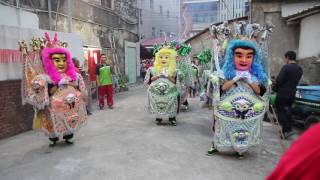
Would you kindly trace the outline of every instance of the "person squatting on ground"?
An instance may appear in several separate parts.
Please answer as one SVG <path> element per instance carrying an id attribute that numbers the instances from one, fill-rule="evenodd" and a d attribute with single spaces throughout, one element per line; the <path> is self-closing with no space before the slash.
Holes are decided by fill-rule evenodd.
<path id="1" fill-rule="evenodd" d="M 222 68 L 224 78 L 219 80 L 217 76 L 214 76 L 212 81 L 215 89 L 213 97 L 218 99 L 219 97 L 217 106 L 214 106 L 214 125 L 213 123 L 214 138 L 213 145 L 208 152 L 208 156 L 220 151 L 235 151 L 239 158 L 243 158 L 242 153 L 248 150 L 249 147 L 260 142 L 261 130 L 265 104 L 260 97 L 265 93 L 268 80 L 259 59 L 259 50 L 255 42 L 247 40 L 231 40 L 228 44 L 225 57 L 225 62 Z"/>
<path id="2" fill-rule="evenodd" d="M 55 34 L 54 40 L 51 40 L 48 33 L 45 33 L 46 42 L 43 44 L 44 48 L 37 51 L 41 56 L 44 72 L 33 77 L 31 71 L 30 67 L 24 70 L 26 82 L 26 90 L 28 94 L 27 101 L 35 107 L 35 111 L 34 128 L 42 129 L 49 138 L 50 142 L 50 147 L 53 147 L 62 135 L 62 137 L 68 145 L 73 143 L 72 139 L 76 130 L 86 123 L 87 116 L 85 106 L 85 100 L 87 96 L 87 91 L 83 80 L 80 74 L 75 71 L 75 67 L 71 59 L 71 55 L 68 49 L 62 47 L 58 39 L 57 34 Z M 40 72 L 42 71 L 34 70 L 34 72 Z M 29 66 L 26 64 L 25 68 Z"/>
<path id="3" fill-rule="evenodd" d="M 96 68 L 96 76 L 98 88 L 98 94 L 99 104 L 99 108 L 102 110 L 104 107 L 104 100 L 105 94 L 107 97 L 107 103 L 109 108 L 112 109 L 113 109 L 113 91 L 112 72 L 111 62 L 109 59 L 107 62 L 106 57 L 106 55 L 105 54 L 101 54 L 100 59 L 100 63 Z"/>
<path id="4" fill-rule="evenodd" d="M 291 111 L 291 107 L 294 101 L 296 92 L 296 88 L 302 76 L 303 72 L 301 67 L 297 65 L 296 58 L 296 53 L 292 51 L 285 52 L 285 65 L 281 69 L 276 79 L 275 85 L 273 87 L 273 91 L 277 93 L 275 103 L 276 110 L 279 122 L 281 124 L 284 137 L 286 139 L 293 135 L 294 133 L 292 129 Z"/>
<path id="5" fill-rule="evenodd" d="M 176 64 L 176 58 L 177 54 L 175 50 L 165 47 L 156 52 L 154 66 L 149 68 L 146 75 L 144 83 L 149 85 L 148 89 L 148 93 L 149 109 L 152 113 L 156 114 L 156 121 L 159 126 L 162 122 L 163 118 L 169 118 L 170 123 L 175 126 L 176 124 L 176 117 L 178 109 L 178 104 L 179 104 L 178 100 L 179 94 L 178 88 L 180 83 L 177 75 Z"/>

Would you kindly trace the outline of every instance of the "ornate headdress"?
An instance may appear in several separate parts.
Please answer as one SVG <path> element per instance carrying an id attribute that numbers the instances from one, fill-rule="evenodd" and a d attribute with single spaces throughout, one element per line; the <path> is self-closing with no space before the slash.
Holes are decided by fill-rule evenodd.
<path id="1" fill-rule="evenodd" d="M 188 55 L 191 51 L 191 46 L 184 43 L 179 43 L 179 42 L 172 40 L 174 41 L 172 41 L 168 43 L 169 42 L 165 42 L 162 44 L 155 44 L 153 47 L 153 54 L 155 55 L 160 49 L 165 48 L 169 48 L 175 50 L 180 56 L 184 56 Z"/>
<path id="2" fill-rule="evenodd" d="M 215 66 L 218 72 L 224 74 L 225 79 L 232 79 L 235 75 L 235 67 L 233 59 L 234 57 L 233 51 L 238 47 L 246 47 L 250 48 L 254 50 L 254 59 L 251 68 L 250 72 L 256 76 L 260 84 L 267 84 L 267 76 L 265 72 L 267 70 L 268 52 L 267 40 L 271 33 L 273 27 L 272 23 L 268 23 L 264 26 L 257 24 L 251 24 L 241 21 L 240 22 L 236 22 L 231 25 L 226 22 L 218 26 L 211 26 L 209 30 L 211 35 L 214 39 L 214 48 L 213 48 L 215 56 L 214 60 Z M 220 67 L 220 62 L 225 60 L 221 72 Z"/>
<path id="3" fill-rule="evenodd" d="M 44 44 L 44 48 L 42 49 L 41 54 L 43 65 L 46 72 L 50 77 L 55 85 L 58 84 L 62 77 L 54 65 L 51 58 L 52 54 L 65 54 L 66 56 L 67 66 L 66 75 L 70 77 L 73 81 L 77 79 L 77 77 L 74 65 L 71 58 L 71 55 L 68 49 L 65 48 L 67 44 L 63 42 L 64 43 L 59 42 L 58 39 L 57 33 L 56 32 L 53 40 L 51 40 L 49 35 L 46 31 L 45 36 L 46 40 Z"/>

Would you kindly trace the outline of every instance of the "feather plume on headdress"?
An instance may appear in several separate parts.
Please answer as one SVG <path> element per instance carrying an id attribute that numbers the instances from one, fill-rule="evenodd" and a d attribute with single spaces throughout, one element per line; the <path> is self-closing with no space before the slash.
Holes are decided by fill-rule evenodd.
<path id="1" fill-rule="evenodd" d="M 73 81 L 77 79 L 77 77 L 74 65 L 72 61 L 70 51 L 67 49 L 63 47 L 62 48 L 58 39 L 57 33 L 56 32 L 53 41 L 50 38 L 49 34 L 46 31 L 45 36 L 45 37 L 47 41 L 45 48 L 42 49 L 41 53 L 43 65 L 46 72 L 50 77 L 55 85 L 57 85 L 61 79 L 62 77 L 61 75 L 53 64 L 51 56 L 54 54 L 65 54 L 66 56 L 67 65 L 67 69 L 65 74 L 70 77 Z"/>

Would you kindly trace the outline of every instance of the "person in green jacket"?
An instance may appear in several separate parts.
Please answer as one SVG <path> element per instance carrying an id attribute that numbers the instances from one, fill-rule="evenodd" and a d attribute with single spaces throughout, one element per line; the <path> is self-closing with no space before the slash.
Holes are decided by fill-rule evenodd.
<path id="1" fill-rule="evenodd" d="M 99 106 L 101 110 L 104 108 L 104 100 L 105 94 L 107 97 L 107 103 L 110 109 L 113 109 L 113 90 L 112 75 L 112 71 L 111 62 L 106 60 L 106 56 L 105 54 L 101 54 L 100 59 L 100 63 L 96 68 L 96 75 L 98 90 L 98 92 Z"/>

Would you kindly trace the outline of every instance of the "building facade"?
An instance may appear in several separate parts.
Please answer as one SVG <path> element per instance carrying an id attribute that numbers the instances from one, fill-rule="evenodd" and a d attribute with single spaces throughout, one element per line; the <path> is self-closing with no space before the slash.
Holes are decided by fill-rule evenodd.
<path id="1" fill-rule="evenodd" d="M 180 30 L 180 6 L 181 0 L 139 0 L 140 18 L 140 37 L 142 41 L 150 39 L 155 39 L 161 37 L 170 37 L 179 36 Z"/>
<path id="2" fill-rule="evenodd" d="M 250 0 L 219 0 L 219 21 L 224 21 L 241 17 L 248 16 L 249 10 Z"/>
<path id="3" fill-rule="evenodd" d="M 219 18 L 219 1 L 217 0 L 185 0 L 183 1 L 182 12 L 182 24 L 181 22 L 182 30 L 182 36 L 185 38 L 191 37 L 209 26 L 213 23 L 214 23 L 218 22 Z"/>
<path id="4" fill-rule="evenodd" d="M 19 50 L 18 43 L 18 36 L 24 39 L 24 35 L 29 36 L 33 34 L 39 35 L 45 31 L 54 32 L 65 32 L 66 37 L 77 37 L 77 43 L 79 53 L 73 53 L 83 64 L 87 64 L 89 72 L 92 77 L 91 81 L 93 88 L 95 87 L 94 74 L 95 65 L 98 63 L 100 53 L 106 54 L 108 58 L 112 60 L 118 77 L 127 74 L 129 77 L 129 82 L 134 83 L 139 75 L 139 65 L 138 60 L 140 48 L 138 43 L 139 39 L 138 26 L 138 15 L 137 0 L 40 0 L 36 1 L 18 0 L 0 0 L 0 16 L 5 18 L 1 18 L 0 23 L 0 38 L 2 42 L 0 46 L 1 59 L 0 64 L 0 70 L 4 69 L 9 71 L 1 71 L 0 76 L 0 88 L 2 92 L 0 96 L 0 127 L 7 130 L 0 132 L 0 139 L 14 135 L 32 128 L 32 107 L 28 106 L 22 106 L 20 86 L 21 84 L 21 60 L 17 59 L 12 60 L 12 57 L 21 57 L 8 54 L 8 52 L 14 52 Z M 72 46 L 72 41 L 69 46 Z"/>
<path id="5" fill-rule="evenodd" d="M 270 43 L 271 45 L 269 51 L 271 75 L 276 77 L 284 63 L 284 55 L 286 51 L 291 50 L 295 51 L 297 54 L 298 65 L 302 66 L 304 72 L 301 83 L 310 84 L 320 84 L 319 74 L 320 72 L 320 65 L 319 61 L 320 57 L 320 49 L 318 45 L 320 31 L 319 27 L 320 23 L 320 10 L 320 2 L 313 0 L 306 0 L 302 1 L 296 0 L 284 0 L 280 2 L 276 0 L 269 1 L 263 0 L 252 0 L 252 22 L 263 24 L 268 21 L 275 25 L 274 31 L 272 34 Z"/>

